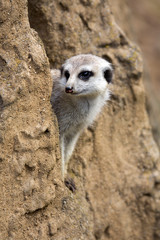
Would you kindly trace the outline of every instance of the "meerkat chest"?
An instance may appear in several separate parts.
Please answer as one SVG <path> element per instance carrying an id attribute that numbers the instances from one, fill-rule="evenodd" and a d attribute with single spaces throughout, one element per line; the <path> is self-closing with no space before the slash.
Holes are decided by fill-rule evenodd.
<path id="1" fill-rule="evenodd" d="M 98 96 L 95 98 L 89 98 L 85 97 L 81 98 L 75 97 L 77 98 L 68 98 L 64 100 L 62 105 L 61 106 L 61 111 L 58 111 L 57 114 L 60 126 L 60 131 L 63 132 L 70 132 L 77 131 L 77 132 L 82 130 L 93 123 L 94 120 L 101 110 L 105 102 L 105 100 L 103 96 Z"/>
<path id="2" fill-rule="evenodd" d="M 92 124 L 94 120 L 95 120 L 97 116 L 100 112 L 105 103 L 105 100 L 103 96 L 98 96 L 97 98 L 88 100 L 89 104 L 89 109 L 88 113 L 87 120 L 88 125 Z"/>
<path id="3" fill-rule="evenodd" d="M 89 113 L 89 101 L 88 103 L 87 99 L 82 99 L 84 98 L 80 99 L 81 98 L 77 99 L 75 100 L 77 101 L 73 101 L 70 107 L 72 108 L 71 110 L 73 113 L 75 122 L 81 122 L 85 121 Z"/>
<path id="4" fill-rule="evenodd" d="M 103 96 L 98 96 L 95 98 L 80 98 L 75 102 L 75 106 L 74 104 L 72 105 L 73 117 L 73 122 L 78 125 L 84 125 L 85 127 L 91 124 L 93 124 L 92 123 L 101 110 L 105 102 L 105 100 Z"/>
<path id="5" fill-rule="evenodd" d="M 59 110 L 57 110 L 57 115 L 60 127 L 60 131 L 63 132 L 69 132 L 80 131 L 83 127 L 86 121 L 88 114 L 89 110 L 89 106 L 88 102 L 84 99 L 76 98 L 77 99 L 70 98 L 66 98 L 68 99 L 64 99 L 63 104 L 61 104 L 60 112 Z M 57 105 L 57 109 L 60 109 L 58 107 Z"/>

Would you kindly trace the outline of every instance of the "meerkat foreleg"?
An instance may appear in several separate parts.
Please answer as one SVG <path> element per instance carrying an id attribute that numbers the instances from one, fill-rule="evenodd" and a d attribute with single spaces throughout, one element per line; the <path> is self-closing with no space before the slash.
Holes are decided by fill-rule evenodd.
<path id="1" fill-rule="evenodd" d="M 61 154 L 61 167 L 62 175 L 62 179 L 64 182 L 65 172 L 66 172 L 65 167 L 65 147 L 64 140 L 64 136 L 65 135 L 61 136 L 60 140 Z"/>
<path id="2" fill-rule="evenodd" d="M 68 163 L 71 156 L 75 147 L 77 141 L 79 137 L 80 133 L 77 133 L 72 135 L 73 134 L 63 135 L 61 138 L 61 150 L 62 166 L 62 175 L 64 181 L 64 178 L 67 173 Z"/>

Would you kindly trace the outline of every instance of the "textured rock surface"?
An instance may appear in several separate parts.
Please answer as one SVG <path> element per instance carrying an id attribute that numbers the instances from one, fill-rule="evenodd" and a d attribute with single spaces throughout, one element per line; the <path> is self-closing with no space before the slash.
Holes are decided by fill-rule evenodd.
<path id="1" fill-rule="evenodd" d="M 36 239 L 38 233 L 41 229 L 40 225 L 36 228 L 36 219 L 32 217 L 32 214 L 38 215 L 39 210 L 43 211 L 48 205 L 52 203 L 55 197 L 55 185 L 53 181 L 56 177 L 56 155 L 58 140 L 58 136 L 56 126 L 56 121 L 51 113 L 51 108 L 49 102 L 52 84 L 50 77 L 49 65 L 43 45 L 36 32 L 30 29 L 28 20 L 27 5 L 27 1 L 16 1 L 13 5 L 11 1 L 1 1 L 0 43 L 0 138 L 0 190 L 1 194 L 0 199 L 0 239 Z M 36 238 L 32 230 L 32 229 L 36 229 Z"/>
<path id="2" fill-rule="evenodd" d="M 160 55 L 160 44 L 159 46 L 160 38 L 160 33 L 159 29 L 160 25 L 160 0 L 142 0 L 139 4 L 139 0 L 129 0 L 131 1 L 123 0 L 113 0 L 112 8 L 117 21 L 122 28 L 128 36 L 136 42 L 141 48 L 144 61 L 144 76 L 143 78 L 146 91 L 147 101 L 147 110 L 149 114 L 150 121 L 152 126 L 154 137 L 160 148 L 160 93 L 160 73 L 159 69 Z M 120 14 L 119 8 L 123 10 L 123 14 Z"/>
<path id="3" fill-rule="evenodd" d="M 30 28 L 28 21 L 26 1 L 18 0 L 14 2 L 1 0 L 0 37 L 0 68 L 1 72 L 0 93 L 0 148 L 0 187 L 1 191 L 0 200 L 0 239 L 18 240 L 23 239 L 51 240 L 72 239 L 102 239 L 123 240 L 158 239 L 157 214 L 160 209 L 159 193 L 160 177 L 157 163 L 159 156 L 157 148 L 153 140 L 145 109 L 145 96 L 141 78 L 142 72 L 142 60 L 138 48 L 129 41 L 114 20 L 108 1 L 91 0 L 69 1 L 71 0 L 53 1 L 47 0 L 43 1 L 29 0 L 29 14 L 30 24 L 38 33 L 44 43 L 46 51 L 52 67 L 58 67 L 67 58 L 78 53 L 90 52 L 104 57 L 112 62 L 115 67 L 114 92 L 111 101 L 95 124 L 84 133 L 70 162 L 69 175 L 75 181 L 76 189 L 74 194 L 61 182 L 60 171 L 60 158 L 58 144 L 58 129 L 56 119 L 52 113 L 49 100 L 51 93 L 51 81 L 48 61 L 42 44 L 35 31 Z"/>
<path id="4" fill-rule="evenodd" d="M 156 0 L 152 1 L 147 0 L 141 2 L 143 8 L 140 7 L 137 10 L 138 2 L 133 0 L 129 2 L 129 7 L 133 11 L 132 15 L 135 15 L 136 22 L 132 17 L 131 25 L 134 21 L 134 29 L 135 33 L 134 35 L 138 36 L 136 40 L 140 45 L 142 49 L 145 62 L 144 73 L 145 73 L 144 77 L 144 81 L 146 89 L 147 99 L 147 110 L 148 110 L 151 123 L 153 129 L 153 133 L 157 143 L 158 143 L 160 150 L 160 79 L 159 63 L 160 61 L 160 30 L 159 32 L 160 24 L 160 1 Z M 142 15 L 142 8 L 144 13 Z"/>

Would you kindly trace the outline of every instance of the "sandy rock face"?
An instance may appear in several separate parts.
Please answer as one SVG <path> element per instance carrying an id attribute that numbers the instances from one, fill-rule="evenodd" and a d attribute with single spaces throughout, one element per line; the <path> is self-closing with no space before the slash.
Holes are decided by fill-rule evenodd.
<path id="1" fill-rule="evenodd" d="M 123 32 L 114 21 L 108 1 L 73 1 L 66 0 L 58 1 L 29 1 L 29 22 L 28 17 L 27 1 L 18 0 L 14 2 L 1 0 L 0 27 L 0 118 L 0 187 L 1 191 L 0 200 L 0 239 L 18 240 L 23 239 L 51 240 L 72 239 L 100 239 L 125 240 L 151 239 L 159 234 L 155 229 L 157 225 L 156 221 L 159 204 L 158 188 L 160 183 L 157 160 L 160 156 L 153 140 L 144 105 L 145 99 L 141 77 L 142 73 L 142 61 L 139 49 L 128 40 Z M 76 189 L 73 194 L 61 181 L 59 145 L 57 121 L 51 109 L 50 100 L 52 81 L 50 75 L 49 65 L 45 50 L 49 58 L 52 67 L 58 67 L 67 58 L 79 53 L 92 53 L 103 57 L 112 62 L 115 67 L 115 72 L 112 98 L 95 124 L 84 133 L 79 142 L 70 163 L 68 176 L 74 180 Z M 38 33 L 44 43 L 45 51 L 41 41 Z"/>
<path id="2" fill-rule="evenodd" d="M 142 51 L 144 66 L 143 80 L 145 86 L 147 99 L 146 104 L 147 110 L 152 128 L 153 134 L 156 141 L 160 149 L 160 106 L 160 80 L 159 82 L 160 76 L 159 65 L 160 57 L 159 44 L 160 34 L 159 30 L 160 22 L 160 4 L 159 0 L 142 0 L 139 4 L 139 0 L 129 0 L 131 1 L 123 0 L 113 0 L 111 6 L 116 20 L 121 27 L 129 37 L 139 45 Z M 120 14 L 120 10 L 118 10 L 123 8 L 123 14 Z"/>
<path id="3" fill-rule="evenodd" d="M 50 103 L 49 103 L 51 91 L 52 83 L 50 75 L 48 60 L 42 43 L 37 34 L 29 25 L 27 13 L 27 2 L 23 1 L 18 1 L 14 4 L 10 1 L 2 1 L 1 6 L 0 41 L 0 136 L 0 187 L 1 191 L 0 202 L 0 239 L 33 239 L 28 236 L 32 233 L 32 228 L 35 228 L 27 218 L 31 214 L 48 206 L 55 199 L 55 186 L 52 179 L 57 175 L 52 173 L 56 165 L 56 152 L 58 141 L 58 137 L 56 121 L 51 113 Z"/>

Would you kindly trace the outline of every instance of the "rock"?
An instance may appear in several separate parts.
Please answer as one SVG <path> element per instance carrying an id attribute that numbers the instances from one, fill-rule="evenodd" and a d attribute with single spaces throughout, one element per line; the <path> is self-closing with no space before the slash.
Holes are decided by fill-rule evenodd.
<path id="1" fill-rule="evenodd" d="M 108 1 L 91 1 L 81 0 L 77 1 L 63 0 L 50 1 L 34 0 L 28 2 L 29 10 L 29 25 L 26 1 L 19 0 L 14 3 L 7 1 L 1 2 L 2 12 L 0 30 L 1 35 L 0 42 L 0 68 L 1 72 L 0 93 L 0 159 L 0 179 L 1 183 L 0 210 L 0 239 L 35 239 L 40 240 L 59 239 L 107 239 L 118 240 L 139 239 L 152 240 L 154 235 L 160 233 L 154 229 L 157 225 L 159 200 L 158 190 L 159 153 L 152 136 L 147 114 L 145 108 L 145 94 L 142 81 L 142 60 L 140 51 L 125 35 L 117 25 L 112 14 Z M 111 61 L 115 68 L 112 98 L 94 125 L 85 131 L 78 144 L 70 163 L 68 177 L 73 180 L 76 187 L 76 192 L 70 191 L 61 180 L 61 175 L 57 119 L 51 109 L 50 100 L 52 83 L 48 58 L 52 67 L 60 67 L 64 60 L 75 54 L 89 52 L 101 56 Z M 5 12 L 11 10 L 8 18 L 6 18 Z"/>

